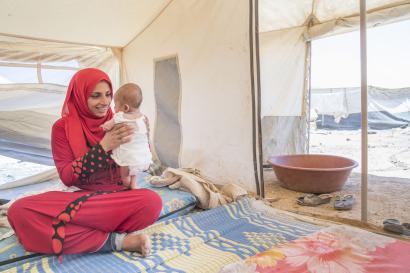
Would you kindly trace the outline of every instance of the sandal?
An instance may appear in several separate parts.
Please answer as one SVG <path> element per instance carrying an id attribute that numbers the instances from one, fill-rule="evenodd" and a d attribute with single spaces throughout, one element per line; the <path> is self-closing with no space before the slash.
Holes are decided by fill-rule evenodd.
<path id="1" fill-rule="evenodd" d="M 300 205 L 305 206 L 317 206 L 323 204 L 329 203 L 332 197 L 332 195 L 330 194 L 323 194 L 319 195 L 313 194 L 307 194 L 307 195 L 300 197 L 297 199 L 297 203 Z"/>
<path id="2" fill-rule="evenodd" d="M 340 196 L 341 195 L 336 196 L 336 198 L 334 202 L 334 208 L 337 210 L 351 210 L 355 201 L 355 199 L 353 195 L 351 194 L 346 195 Z"/>
<path id="3" fill-rule="evenodd" d="M 410 223 L 403 223 L 401 224 L 399 220 L 395 219 L 387 219 L 383 221 L 383 228 L 387 231 L 402 235 L 410 236 Z"/>

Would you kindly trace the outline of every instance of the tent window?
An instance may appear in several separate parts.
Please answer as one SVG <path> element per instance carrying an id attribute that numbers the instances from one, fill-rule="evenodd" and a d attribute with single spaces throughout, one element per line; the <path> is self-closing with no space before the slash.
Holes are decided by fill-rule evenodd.
<path id="1" fill-rule="evenodd" d="M 19 67 L 1 66 L 0 64 L 0 84 L 24 83 L 38 83 L 37 68 L 27 67 Z"/>
<path id="2" fill-rule="evenodd" d="M 157 115 L 155 134 L 155 149 L 161 163 L 167 166 L 174 167 L 179 167 L 179 158 L 181 143 L 180 107 L 181 90 L 180 87 L 180 77 L 177 58 L 173 57 L 167 59 L 163 59 L 155 62 L 155 77 L 154 84 Z"/>
<path id="3" fill-rule="evenodd" d="M 0 84 L 27 83 L 52 83 L 67 86 L 71 78 L 78 69 L 78 61 L 58 62 L 35 63 L 33 62 L 10 62 L 0 61 Z"/>
<path id="4" fill-rule="evenodd" d="M 41 71 L 43 83 L 51 83 L 68 86 L 69 82 L 71 78 L 76 72 L 76 70 L 64 70 L 46 69 L 42 69 Z"/>

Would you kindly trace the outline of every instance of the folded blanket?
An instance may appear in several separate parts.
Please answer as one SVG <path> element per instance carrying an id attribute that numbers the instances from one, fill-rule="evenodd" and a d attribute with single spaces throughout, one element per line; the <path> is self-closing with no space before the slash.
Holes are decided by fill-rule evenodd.
<path id="1" fill-rule="evenodd" d="M 191 193 L 197 198 L 199 202 L 198 206 L 203 209 L 208 209 L 217 207 L 218 205 L 222 205 L 236 200 L 240 196 L 247 195 L 247 191 L 237 185 L 231 184 L 227 184 L 220 189 L 212 182 L 207 178 L 201 175 L 199 170 L 190 168 L 183 168 L 177 169 L 171 168 L 167 168 L 161 176 L 152 176 L 149 181 L 152 186 L 157 187 L 163 187 L 167 186 L 171 189 L 179 189 Z"/>

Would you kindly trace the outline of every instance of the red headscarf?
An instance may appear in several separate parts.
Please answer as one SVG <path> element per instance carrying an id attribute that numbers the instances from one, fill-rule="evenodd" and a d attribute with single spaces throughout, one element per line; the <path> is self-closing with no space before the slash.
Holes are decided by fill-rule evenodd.
<path id="1" fill-rule="evenodd" d="M 88 151 L 87 142 L 92 146 L 96 145 L 104 136 L 104 131 L 100 126 L 105 122 L 111 119 L 113 115 L 111 108 L 107 112 L 106 116 L 100 118 L 92 114 L 88 107 L 87 101 L 97 84 L 102 81 L 106 81 L 110 87 L 111 95 L 113 94 L 111 82 L 107 74 L 100 70 L 93 68 L 87 68 L 79 71 L 72 77 L 67 92 L 61 114 L 65 121 L 66 134 L 75 157 L 79 157 L 83 155 Z"/>

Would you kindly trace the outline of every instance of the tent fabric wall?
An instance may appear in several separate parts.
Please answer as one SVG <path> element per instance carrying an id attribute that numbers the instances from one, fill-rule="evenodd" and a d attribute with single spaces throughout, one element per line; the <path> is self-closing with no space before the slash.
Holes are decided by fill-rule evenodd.
<path id="1" fill-rule="evenodd" d="M 271 156 L 285 154 L 301 154 L 306 153 L 308 144 L 307 135 L 308 125 L 305 116 L 266 116 L 262 118 L 262 127 L 263 131 L 262 135 L 263 151 L 263 161 L 265 164 Z"/>
<path id="2" fill-rule="evenodd" d="M 253 166 L 251 85 L 250 78 L 249 9 L 249 1 L 225 0 L 221 1 L 173 1 L 163 13 L 141 34 L 122 51 L 128 80 L 140 84 L 144 94 L 142 110 L 150 118 L 151 123 L 155 122 L 155 110 L 157 106 L 154 97 L 154 61 L 168 56 L 178 56 L 181 76 L 181 125 L 182 131 L 181 166 L 198 168 L 218 183 L 235 182 L 251 190 L 255 190 L 255 182 Z"/>
<path id="3" fill-rule="evenodd" d="M 262 99 L 262 116 L 300 116 L 302 111 L 303 92 L 305 77 L 306 43 L 302 37 L 306 27 L 302 27 L 296 29 L 263 33 L 260 34 L 260 67 Z"/>
<path id="4" fill-rule="evenodd" d="M 113 54 L 111 48 L 107 48 L 95 46 L 87 46 L 63 43 L 13 37 L 2 35 L 0 35 L 0 60 L 13 62 L 17 61 L 22 62 L 39 62 L 45 64 L 49 62 L 61 62 L 75 60 L 78 62 L 80 67 L 98 67 L 102 69 L 109 69 L 112 65 Z"/>
<path id="5" fill-rule="evenodd" d="M 260 62 L 262 113 L 262 122 L 263 158 L 265 163 L 269 156 L 281 154 L 306 153 L 307 134 L 306 117 L 304 109 L 305 96 L 307 89 L 306 80 L 307 44 L 303 37 L 306 27 L 301 27 L 292 29 L 275 31 L 264 33 L 260 33 Z"/>

